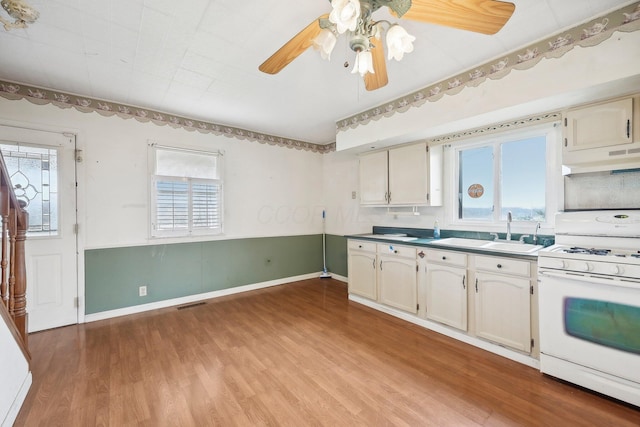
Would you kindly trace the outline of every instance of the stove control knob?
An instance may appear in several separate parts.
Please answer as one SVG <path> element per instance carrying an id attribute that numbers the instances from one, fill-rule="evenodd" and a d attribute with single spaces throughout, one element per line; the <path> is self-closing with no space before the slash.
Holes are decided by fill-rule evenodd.
<path id="1" fill-rule="evenodd" d="M 584 271 L 587 272 L 591 270 L 592 268 L 592 266 L 588 263 L 586 262 L 582 264 L 580 268 Z"/>
<path id="2" fill-rule="evenodd" d="M 563 269 L 567 268 L 567 263 L 563 260 L 559 260 L 557 264 L 558 266 L 558 268 Z"/>
<path id="3" fill-rule="evenodd" d="M 623 269 L 618 265 L 612 265 L 610 269 L 611 273 L 615 275 L 621 274 L 623 273 Z"/>

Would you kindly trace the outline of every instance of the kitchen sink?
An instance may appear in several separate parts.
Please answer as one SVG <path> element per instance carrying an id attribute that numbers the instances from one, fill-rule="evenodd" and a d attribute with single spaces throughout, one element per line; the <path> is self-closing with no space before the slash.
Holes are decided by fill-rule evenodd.
<path id="1" fill-rule="evenodd" d="M 474 239 L 460 238 L 453 237 L 434 241 L 435 244 L 463 248 L 473 248 L 491 251 L 524 254 L 531 254 L 536 252 L 544 246 L 521 243 L 518 241 L 491 241 Z"/>
<path id="2" fill-rule="evenodd" d="M 491 241 L 484 246 L 483 249 L 494 250 L 515 253 L 532 253 L 539 250 L 544 246 L 529 244 L 521 243 L 517 241 L 509 242 L 510 241 L 504 242 Z"/>
<path id="3" fill-rule="evenodd" d="M 447 238 L 433 241 L 433 243 L 458 247 L 475 248 L 483 247 L 485 245 L 490 242 L 486 240 L 471 239 L 465 238 L 459 238 L 453 237 L 451 238 Z"/>

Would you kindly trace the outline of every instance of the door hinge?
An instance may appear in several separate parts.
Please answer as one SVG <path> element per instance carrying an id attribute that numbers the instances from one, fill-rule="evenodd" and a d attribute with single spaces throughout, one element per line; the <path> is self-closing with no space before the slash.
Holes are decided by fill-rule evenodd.
<path id="1" fill-rule="evenodd" d="M 534 348 L 535 341 L 532 337 L 530 343 L 531 344 L 531 348 Z"/>
<path id="2" fill-rule="evenodd" d="M 567 138 L 564 138 L 564 146 L 567 147 L 568 147 L 568 142 Z"/>
<path id="3" fill-rule="evenodd" d="M 429 201 L 429 197 L 430 197 L 428 192 L 426 195 L 426 200 Z"/>
<path id="4" fill-rule="evenodd" d="M 416 272 L 419 272 L 419 267 L 420 266 L 416 265 Z"/>
<path id="5" fill-rule="evenodd" d="M 534 293 L 534 288 L 532 284 L 530 287 L 530 294 L 533 295 Z"/>
<path id="6" fill-rule="evenodd" d="M 74 308 L 78 308 L 79 306 L 79 297 L 74 297 L 74 303 L 73 301 Z"/>
<path id="7" fill-rule="evenodd" d="M 79 232 L 79 224 L 77 223 L 76 222 L 73 226 L 73 230 L 74 234 L 78 234 Z"/>
<path id="8" fill-rule="evenodd" d="M 566 117 L 564 119 L 564 126 L 567 127 L 568 125 L 568 121 Z"/>
<path id="9" fill-rule="evenodd" d="M 419 310 L 419 304 L 417 304 L 416 309 L 418 312 Z"/>
<path id="10" fill-rule="evenodd" d="M 77 163 L 81 163 L 83 160 L 83 150 L 79 149 L 75 149 L 75 160 Z"/>

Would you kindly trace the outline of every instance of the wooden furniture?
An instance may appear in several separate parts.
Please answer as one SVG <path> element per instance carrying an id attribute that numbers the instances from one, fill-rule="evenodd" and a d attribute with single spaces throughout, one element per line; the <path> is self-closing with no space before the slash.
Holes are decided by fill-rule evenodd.
<path id="1" fill-rule="evenodd" d="M 24 203 L 16 198 L 4 160 L 0 154 L 0 214 L 2 226 L 0 269 L 0 292 L 2 317 L 18 343 L 28 361 L 29 361 L 26 302 L 25 240 L 28 226 L 28 215 L 24 208 Z"/>

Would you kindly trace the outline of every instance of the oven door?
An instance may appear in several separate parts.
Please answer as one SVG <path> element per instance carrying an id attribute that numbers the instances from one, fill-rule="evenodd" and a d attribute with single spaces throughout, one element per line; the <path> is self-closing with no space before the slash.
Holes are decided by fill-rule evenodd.
<path id="1" fill-rule="evenodd" d="M 540 349 L 544 355 L 551 356 L 640 384 L 640 281 L 631 279 L 624 281 L 541 269 L 539 273 Z"/>

